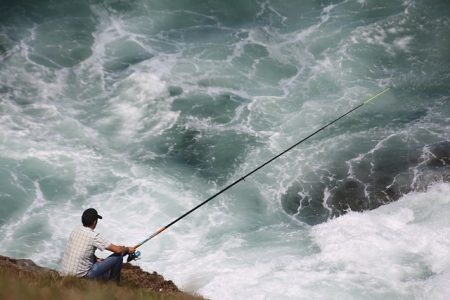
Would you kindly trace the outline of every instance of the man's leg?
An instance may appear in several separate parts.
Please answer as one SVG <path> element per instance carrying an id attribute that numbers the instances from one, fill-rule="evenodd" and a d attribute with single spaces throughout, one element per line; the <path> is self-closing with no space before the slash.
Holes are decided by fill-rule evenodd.
<path id="1" fill-rule="evenodd" d="M 123 256 L 120 254 L 114 254 L 109 257 L 114 257 L 116 258 L 115 263 L 112 267 L 111 270 L 109 277 L 109 280 L 113 280 L 117 282 L 118 283 L 120 282 L 121 274 L 121 270 L 123 262 Z"/>
<path id="2" fill-rule="evenodd" d="M 100 262 L 96 262 L 89 271 L 87 275 L 88 278 L 93 279 L 115 280 L 116 282 L 120 282 L 120 275 L 123 259 L 122 255 L 118 254 L 113 254 L 108 257 Z"/>

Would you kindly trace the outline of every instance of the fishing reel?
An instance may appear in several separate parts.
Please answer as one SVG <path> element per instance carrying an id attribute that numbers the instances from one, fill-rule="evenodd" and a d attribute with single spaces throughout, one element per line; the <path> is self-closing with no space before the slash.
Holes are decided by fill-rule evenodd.
<path id="1" fill-rule="evenodd" d="M 141 253 L 140 251 L 135 251 L 134 253 L 130 254 L 128 254 L 127 261 L 128 262 L 140 259 Z"/>

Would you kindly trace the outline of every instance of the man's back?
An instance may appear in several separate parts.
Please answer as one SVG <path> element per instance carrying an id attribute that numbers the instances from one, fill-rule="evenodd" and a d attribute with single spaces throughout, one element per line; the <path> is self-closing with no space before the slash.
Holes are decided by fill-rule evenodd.
<path id="1" fill-rule="evenodd" d="M 72 275 L 80 277 L 86 276 L 91 267 L 95 262 L 95 256 L 94 254 L 96 249 L 104 250 L 110 243 L 92 229 L 88 227 L 81 226 L 75 229 L 71 234 L 64 253 L 61 266 L 61 273 L 64 275 Z"/>

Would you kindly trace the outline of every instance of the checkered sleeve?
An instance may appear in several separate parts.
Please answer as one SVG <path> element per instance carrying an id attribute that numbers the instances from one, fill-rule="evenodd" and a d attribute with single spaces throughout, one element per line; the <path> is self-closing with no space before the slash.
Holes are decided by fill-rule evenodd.
<path id="1" fill-rule="evenodd" d="M 102 251 L 108 247 L 111 243 L 108 241 L 102 236 L 98 233 L 95 233 L 95 235 L 93 241 L 93 245 L 97 248 Z"/>

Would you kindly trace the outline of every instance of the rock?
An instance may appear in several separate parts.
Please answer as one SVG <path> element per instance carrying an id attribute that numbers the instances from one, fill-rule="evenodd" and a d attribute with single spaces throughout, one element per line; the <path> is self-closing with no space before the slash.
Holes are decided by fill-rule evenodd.
<path id="1" fill-rule="evenodd" d="M 144 271 L 138 266 L 132 265 L 127 263 L 122 266 L 122 275 L 123 281 L 125 285 L 129 285 L 135 287 L 144 288 L 148 288 L 156 292 L 175 293 L 180 292 L 177 286 L 170 280 L 166 280 L 160 275 L 155 272 L 149 273 Z"/>
<path id="2" fill-rule="evenodd" d="M 51 273 L 58 274 L 58 272 L 54 270 L 36 265 L 32 260 L 26 259 L 14 259 L 0 255 L 0 267 L 5 268 L 16 269 L 22 271 L 34 273 L 42 273 L 46 272 Z"/>
<path id="3" fill-rule="evenodd" d="M 138 266 L 132 265 L 128 263 L 124 263 L 122 269 L 122 278 L 120 286 L 132 288 L 140 288 L 153 291 L 154 292 L 162 294 L 168 294 L 187 295 L 187 298 L 194 299 L 194 298 L 180 291 L 176 285 L 170 280 L 165 280 L 164 277 L 156 273 L 157 272 L 149 273 L 144 271 Z M 49 275 L 54 278 L 60 279 L 64 278 L 56 271 L 51 269 L 39 266 L 29 259 L 15 259 L 0 255 L 0 270 L 8 270 L 12 273 L 22 273 L 33 275 Z M 195 297 L 195 299 L 200 299 L 202 298 Z"/>

